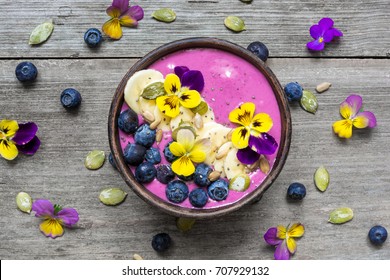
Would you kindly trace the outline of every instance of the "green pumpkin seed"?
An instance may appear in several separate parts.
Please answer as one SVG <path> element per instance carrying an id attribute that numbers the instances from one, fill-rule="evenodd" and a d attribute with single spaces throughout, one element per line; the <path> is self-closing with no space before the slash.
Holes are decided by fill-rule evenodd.
<path id="1" fill-rule="evenodd" d="M 163 8 L 158 10 L 157 10 L 152 13 L 152 17 L 159 21 L 165 22 L 168 23 L 172 22 L 176 19 L 176 15 L 174 11 L 172 9 L 168 8 Z"/>
<path id="2" fill-rule="evenodd" d="M 87 156 L 84 163 L 86 168 L 93 170 L 99 169 L 104 164 L 105 160 L 105 155 L 104 151 L 94 150 L 87 155 Z"/>
<path id="3" fill-rule="evenodd" d="M 203 115 L 207 113 L 208 111 L 208 106 L 206 102 L 205 101 L 201 101 L 199 105 L 194 108 L 191 108 L 191 110 L 194 114 L 198 113 L 199 115 Z"/>
<path id="4" fill-rule="evenodd" d="M 119 188 L 107 188 L 103 190 L 102 190 L 99 196 L 99 199 L 103 204 L 112 206 L 120 204 L 122 202 L 123 202 L 127 195 L 128 194 L 121 189 Z"/>
<path id="5" fill-rule="evenodd" d="M 49 21 L 47 21 L 39 25 L 34 29 L 30 35 L 29 44 L 31 45 L 40 44 L 46 41 L 52 33 L 54 28 L 53 21 L 51 20 Z"/>
<path id="6" fill-rule="evenodd" d="M 164 83 L 162 82 L 154 82 L 156 83 L 152 83 L 145 88 L 142 93 L 141 96 L 146 99 L 153 100 L 160 96 L 165 95 L 166 93 L 164 87 Z"/>
<path id="7" fill-rule="evenodd" d="M 303 90 L 303 94 L 301 99 L 300 102 L 301 107 L 308 112 L 315 114 L 318 108 L 318 102 L 316 97 L 311 91 L 307 90 Z"/>
<path id="8" fill-rule="evenodd" d="M 17 206 L 21 211 L 26 213 L 30 213 L 32 208 L 32 199 L 30 195 L 24 192 L 19 192 L 16 197 L 16 202 Z"/>
<path id="9" fill-rule="evenodd" d="M 343 208 L 339 208 L 332 211 L 329 216 L 329 222 L 335 224 L 340 224 L 345 223 L 353 219 L 353 211 L 351 208 L 345 207 Z"/>
<path id="10" fill-rule="evenodd" d="M 324 166 L 320 166 L 316 171 L 314 175 L 314 181 L 316 186 L 320 191 L 324 192 L 327 188 L 329 184 L 330 177 L 328 172 L 326 168 Z"/>
<path id="11" fill-rule="evenodd" d="M 246 29 L 244 20 L 236 16 L 229 16 L 225 18 L 224 23 L 227 28 L 235 32 L 240 32 Z"/>
<path id="12" fill-rule="evenodd" d="M 196 135 L 197 136 L 195 129 L 192 126 L 184 124 L 173 130 L 171 136 L 173 140 L 176 140 L 177 137 L 177 133 L 182 129 L 186 129 L 190 130 L 193 134 L 196 139 Z"/>
<path id="13" fill-rule="evenodd" d="M 182 232 L 184 233 L 190 231 L 193 226 L 194 225 L 196 220 L 195 219 L 187 218 L 177 218 L 176 223 L 177 228 Z"/>
<path id="14" fill-rule="evenodd" d="M 230 180 L 229 184 L 229 188 L 230 190 L 239 191 L 241 192 L 247 190 L 250 184 L 250 179 L 248 175 L 244 174 L 239 174 L 241 175 L 237 175 Z"/>

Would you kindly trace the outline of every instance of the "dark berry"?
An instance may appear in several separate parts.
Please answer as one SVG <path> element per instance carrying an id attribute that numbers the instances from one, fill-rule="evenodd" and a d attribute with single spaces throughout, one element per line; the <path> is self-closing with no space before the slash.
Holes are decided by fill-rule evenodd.
<path id="1" fill-rule="evenodd" d="M 167 184 L 175 178 L 175 175 L 173 171 L 172 170 L 170 165 L 160 165 L 156 167 L 157 173 L 156 177 L 158 181 L 164 184 Z"/>
<path id="2" fill-rule="evenodd" d="M 297 183 L 292 183 L 289 187 L 287 191 L 287 197 L 293 200 L 301 200 L 305 197 L 306 193 L 306 189 L 304 185 L 296 182 Z"/>
<path id="3" fill-rule="evenodd" d="M 159 149 L 152 147 L 146 151 L 145 158 L 145 160 L 153 164 L 157 164 L 161 162 L 161 157 Z"/>
<path id="4" fill-rule="evenodd" d="M 100 31 L 98 29 L 94 28 L 89 28 L 84 35 L 84 40 L 88 47 L 94 48 L 100 45 L 100 44 L 102 40 L 102 35 Z"/>
<path id="5" fill-rule="evenodd" d="M 212 172 L 212 168 L 206 164 L 202 163 L 198 165 L 197 166 L 194 173 L 194 183 L 201 187 L 207 187 L 211 182 L 208 178 L 209 174 Z"/>
<path id="6" fill-rule="evenodd" d="M 267 61 L 269 55 L 269 51 L 267 47 L 264 43 L 257 41 L 250 43 L 247 48 L 249 51 L 253 53 L 263 61 L 266 62 L 266 59 Z"/>
<path id="7" fill-rule="evenodd" d="M 155 178 L 157 173 L 156 169 L 152 163 L 148 162 L 144 162 L 137 166 L 137 167 L 135 171 L 135 176 L 136 180 L 140 183 L 147 183 L 151 182 Z"/>
<path id="8" fill-rule="evenodd" d="M 381 245 L 386 241 L 387 237 L 388 234 L 386 229 L 383 227 L 379 225 L 378 225 L 371 228 L 368 235 L 370 240 L 372 244 L 377 245 Z"/>
<path id="9" fill-rule="evenodd" d="M 174 155 L 172 153 L 169 148 L 170 144 L 174 141 L 172 141 L 168 143 L 165 147 L 163 151 L 165 157 L 167 161 L 172 163 L 173 161 L 177 159 L 178 158 Z"/>
<path id="10" fill-rule="evenodd" d="M 137 166 L 143 162 L 146 153 L 146 149 L 144 146 L 136 144 L 130 143 L 125 147 L 124 154 L 124 158 L 126 162 L 127 163 L 134 166 Z"/>
<path id="11" fill-rule="evenodd" d="M 208 194 L 211 199 L 218 201 L 224 200 L 227 198 L 229 190 L 227 181 L 221 179 L 217 179 L 219 180 L 212 182 L 208 188 Z"/>
<path id="12" fill-rule="evenodd" d="M 27 83 L 34 81 L 36 79 L 38 72 L 38 71 L 35 65 L 30 62 L 22 62 L 18 64 L 15 70 L 15 73 L 17 78 L 20 82 Z"/>
<path id="13" fill-rule="evenodd" d="M 153 237 L 152 242 L 152 246 L 155 251 L 159 252 L 163 252 L 167 250 L 170 246 L 171 244 L 171 240 L 170 236 L 166 233 L 160 233 L 154 236 Z"/>
<path id="14" fill-rule="evenodd" d="M 110 163 L 113 167 L 113 168 L 117 169 L 117 167 L 112 154 L 111 152 L 108 157 Z"/>
<path id="15" fill-rule="evenodd" d="M 147 124 L 143 124 L 136 130 L 134 138 L 135 139 L 135 143 L 142 145 L 147 148 L 150 148 L 153 144 L 155 142 L 156 136 L 156 130 L 150 129 L 149 125 Z"/>
<path id="16" fill-rule="evenodd" d="M 66 88 L 61 94 L 61 98 L 60 98 L 62 106 L 69 109 L 71 108 L 75 108 L 79 106 L 82 100 L 82 98 L 79 92 L 76 90 L 72 88 Z"/>
<path id="17" fill-rule="evenodd" d="M 121 112 L 118 118 L 118 128 L 120 129 L 127 134 L 131 134 L 135 133 L 138 128 L 139 124 L 138 115 L 130 108 L 126 110 L 122 112 Z"/>
<path id="18" fill-rule="evenodd" d="M 181 175 L 177 175 L 178 178 L 184 181 L 192 181 L 194 177 L 194 174 L 190 174 L 192 175 L 185 176 Z"/>
<path id="19" fill-rule="evenodd" d="M 206 191 L 204 189 L 198 188 L 190 192 L 189 196 L 189 200 L 191 204 L 195 207 L 201 208 L 201 207 L 205 206 L 208 200 L 208 196 Z"/>
<path id="20" fill-rule="evenodd" d="M 178 180 L 174 180 L 174 181 L 169 182 L 166 188 L 166 196 L 168 200 L 174 203 L 180 203 L 184 201 L 188 196 L 189 192 L 188 186 L 182 181 Z"/>
<path id="21" fill-rule="evenodd" d="M 284 87 L 284 91 L 286 95 L 289 102 L 298 101 L 302 98 L 303 93 L 303 89 L 301 85 L 300 85 L 296 82 L 290 82 Z"/>

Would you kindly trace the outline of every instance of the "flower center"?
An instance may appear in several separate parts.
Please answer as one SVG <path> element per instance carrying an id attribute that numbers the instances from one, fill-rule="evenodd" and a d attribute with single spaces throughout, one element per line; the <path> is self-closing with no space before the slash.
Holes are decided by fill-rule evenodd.
<path id="1" fill-rule="evenodd" d="M 0 140 L 7 140 L 5 133 L 2 131 L 0 131 Z"/>
<path id="2" fill-rule="evenodd" d="M 324 41 L 323 37 L 319 37 L 319 40 L 318 38 L 319 43 L 322 43 Z"/>

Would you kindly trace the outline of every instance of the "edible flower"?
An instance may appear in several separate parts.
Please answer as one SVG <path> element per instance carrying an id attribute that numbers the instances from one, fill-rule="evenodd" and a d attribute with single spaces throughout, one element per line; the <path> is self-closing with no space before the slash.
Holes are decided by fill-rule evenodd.
<path id="1" fill-rule="evenodd" d="M 167 95 L 160 96 L 156 98 L 156 104 L 161 112 L 169 117 L 173 118 L 179 115 L 180 111 L 180 105 L 186 108 L 194 108 L 200 104 L 201 100 L 200 91 L 202 91 L 204 87 L 204 81 L 203 76 L 200 71 L 194 70 L 190 70 L 184 66 L 178 66 L 174 68 L 175 74 L 172 73 L 167 75 L 164 82 L 164 88 Z"/>
<path id="2" fill-rule="evenodd" d="M 344 36 L 343 35 L 343 33 L 339 30 L 333 27 L 334 23 L 332 19 L 330 18 L 322 18 L 319 22 L 319 23 L 314 25 L 310 27 L 310 35 L 316 40 L 307 43 L 307 48 L 311 50 L 318 51 L 320 51 L 324 49 L 325 45 L 325 43 L 331 42 L 334 37 Z"/>
<path id="3" fill-rule="evenodd" d="M 210 140 L 205 138 L 195 141 L 195 136 L 193 132 L 188 129 L 182 129 L 177 132 L 176 142 L 172 142 L 169 147 L 172 154 L 178 157 L 172 164 L 171 168 L 177 175 L 188 176 L 195 172 L 195 168 L 194 163 L 200 163 L 204 161 L 210 149 L 211 144 Z"/>
<path id="4" fill-rule="evenodd" d="M 144 16 L 144 12 L 142 8 L 137 5 L 129 7 L 129 0 L 113 0 L 112 5 L 106 9 L 106 13 L 112 18 L 103 24 L 102 31 L 112 39 L 120 39 L 122 36 L 122 31 L 121 26 L 131 27 L 135 27 L 138 25 L 138 21 L 142 20 Z"/>
<path id="5" fill-rule="evenodd" d="M 11 160 L 15 159 L 18 155 L 19 151 L 25 154 L 29 155 L 33 155 L 39 149 L 40 145 L 40 140 L 36 135 L 38 127 L 35 123 L 31 122 L 26 123 L 22 124 L 18 124 L 16 120 L 0 120 L 0 155 L 7 160 Z"/>
<path id="6" fill-rule="evenodd" d="M 351 95 L 346 98 L 346 100 L 340 104 L 340 114 L 345 119 L 337 121 L 333 123 L 333 131 L 341 138 L 351 138 L 352 134 L 352 127 L 360 128 L 364 128 L 368 127 L 372 128 L 376 126 L 377 123 L 375 115 L 371 112 L 361 110 L 362 104 L 362 97 L 358 95 Z"/>
<path id="7" fill-rule="evenodd" d="M 289 260 L 291 255 L 293 255 L 296 251 L 297 247 L 295 239 L 303 236 L 305 230 L 303 225 L 300 223 L 295 223 L 287 228 L 281 225 L 274 227 L 268 229 L 264 235 L 264 239 L 268 245 L 276 246 L 274 257 L 277 260 Z"/>
<path id="8" fill-rule="evenodd" d="M 32 210 L 36 212 L 35 216 L 44 219 L 40 225 L 40 230 L 44 235 L 48 237 L 55 238 L 63 235 L 64 231 L 63 226 L 67 227 L 71 227 L 78 222 L 79 218 L 78 212 L 72 208 L 63 208 L 59 205 L 55 204 L 54 206 L 49 200 L 35 200 L 32 206 Z"/>

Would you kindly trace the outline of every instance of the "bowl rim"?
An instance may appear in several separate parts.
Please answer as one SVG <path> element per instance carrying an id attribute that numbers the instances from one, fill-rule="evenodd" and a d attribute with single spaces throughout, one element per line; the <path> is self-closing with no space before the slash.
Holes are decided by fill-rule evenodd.
<path id="1" fill-rule="evenodd" d="M 250 203 L 260 199 L 264 192 L 270 187 L 281 171 L 287 158 L 291 141 L 291 134 L 292 128 L 290 111 L 287 99 L 281 86 L 277 78 L 268 66 L 256 56 L 246 49 L 234 43 L 221 39 L 206 37 L 193 37 L 170 42 L 159 47 L 151 51 L 133 65 L 124 76 L 116 89 L 111 105 L 108 118 L 108 132 L 110 148 L 115 162 L 120 174 L 128 186 L 141 198 L 148 203 L 173 216 L 200 219 L 215 218 L 235 211 Z M 187 49 L 193 49 L 195 48 L 211 48 L 226 51 L 240 57 L 253 65 L 265 76 L 273 91 L 279 107 L 281 122 L 281 135 L 278 152 L 273 167 L 270 172 L 256 189 L 234 203 L 224 205 L 220 207 L 207 209 L 200 208 L 196 209 L 188 208 L 173 204 L 163 200 L 148 190 L 141 184 L 136 181 L 132 172 L 124 160 L 122 150 L 119 139 L 119 134 L 117 122 L 124 100 L 124 90 L 128 80 L 134 73 L 140 70 L 145 69 L 162 57 L 175 52 Z"/>

